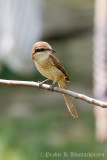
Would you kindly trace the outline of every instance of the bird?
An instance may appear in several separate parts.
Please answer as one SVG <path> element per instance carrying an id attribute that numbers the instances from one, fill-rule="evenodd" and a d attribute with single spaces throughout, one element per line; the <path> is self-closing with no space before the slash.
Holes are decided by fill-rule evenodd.
<path id="1" fill-rule="evenodd" d="M 32 50 L 31 56 L 32 60 L 34 60 L 37 70 L 45 77 L 47 78 L 47 79 L 41 82 L 40 81 L 40 85 L 48 81 L 48 80 L 52 80 L 53 82 L 50 88 L 52 91 L 54 87 L 57 82 L 60 88 L 67 89 L 67 87 L 65 83 L 65 79 L 68 82 L 70 82 L 70 80 L 64 68 L 61 64 L 59 60 L 52 54 L 56 52 L 55 51 L 47 42 L 43 41 L 38 41 L 40 42 L 37 42 L 33 45 Z M 74 106 L 72 102 L 72 100 L 70 96 L 69 95 L 63 94 L 67 107 L 69 111 L 74 118 L 77 118 L 78 116 L 78 115 Z"/>

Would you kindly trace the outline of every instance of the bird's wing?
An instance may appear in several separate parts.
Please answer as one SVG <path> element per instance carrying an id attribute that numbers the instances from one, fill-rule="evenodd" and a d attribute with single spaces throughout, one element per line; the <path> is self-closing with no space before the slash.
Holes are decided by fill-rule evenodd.
<path id="1" fill-rule="evenodd" d="M 66 80 L 69 81 L 70 81 L 69 77 L 68 77 L 66 72 L 63 66 L 62 66 L 60 62 L 56 57 L 51 54 L 49 56 L 51 59 L 54 65 L 61 71 L 62 71 L 62 73 L 66 76 Z"/>

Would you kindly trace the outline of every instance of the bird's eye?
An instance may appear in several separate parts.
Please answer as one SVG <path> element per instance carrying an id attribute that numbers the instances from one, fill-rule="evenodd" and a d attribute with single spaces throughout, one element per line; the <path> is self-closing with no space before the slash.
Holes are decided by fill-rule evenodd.
<path id="1" fill-rule="evenodd" d="M 39 49 L 35 49 L 35 53 L 38 52 L 42 52 L 46 49 L 42 48 L 37 48 Z"/>
<path id="2" fill-rule="evenodd" d="M 39 49 L 35 49 L 35 52 L 39 52 Z"/>

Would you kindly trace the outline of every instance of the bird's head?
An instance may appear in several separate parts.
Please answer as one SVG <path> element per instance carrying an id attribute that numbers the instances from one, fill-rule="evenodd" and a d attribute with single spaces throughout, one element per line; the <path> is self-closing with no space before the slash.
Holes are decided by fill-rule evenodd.
<path id="1" fill-rule="evenodd" d="M 55 52 L 52 48 L 47 42 L 42 41 L 35 43 L 33 46 L 32 51 L 32 55 L 31 56 L 33 60 L 37 58 L 37 57 L 41 57 L 47 55 L 48 55 Z"/>

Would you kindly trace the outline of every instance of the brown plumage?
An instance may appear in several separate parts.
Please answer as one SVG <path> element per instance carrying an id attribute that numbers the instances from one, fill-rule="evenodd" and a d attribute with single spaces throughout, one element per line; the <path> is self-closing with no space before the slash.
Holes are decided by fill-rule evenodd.
<path id="1" fill-rule="evenodd" d="M 70 81 L 64 68 L 59 61 L 54 55 L 51 54 L 54 52 L 55 52 L 47 42 L 46 42 L 40 41 L 42 42 L 38 42 L 33 45 L 32 52 L 32 59 L 33 59 L 38 70 L 42 75 L 51 80 L 55 83 L 57 82 L 59 86 L 60 87 L 65 89 L 67 88 L 65 82 L 65 80 Z M 63 94 L 65 101 L 69 111 L 74 118 L 77 118 L 78 117 L 77 113 L 73 104 L 70 96 Z"/>
<path id="2" fill-rule="evenodd" d="M 62 73 L 67 77 L 65 78 L 69 83 L 70 81 L 69 77 L 68 77 L 66 72 L 64 68 L 56 57 L 51 54 L 49 56 L 52 60 L 54 64 L 56 67 L 57 68 L 61 71 L 62 71 Z"/>

